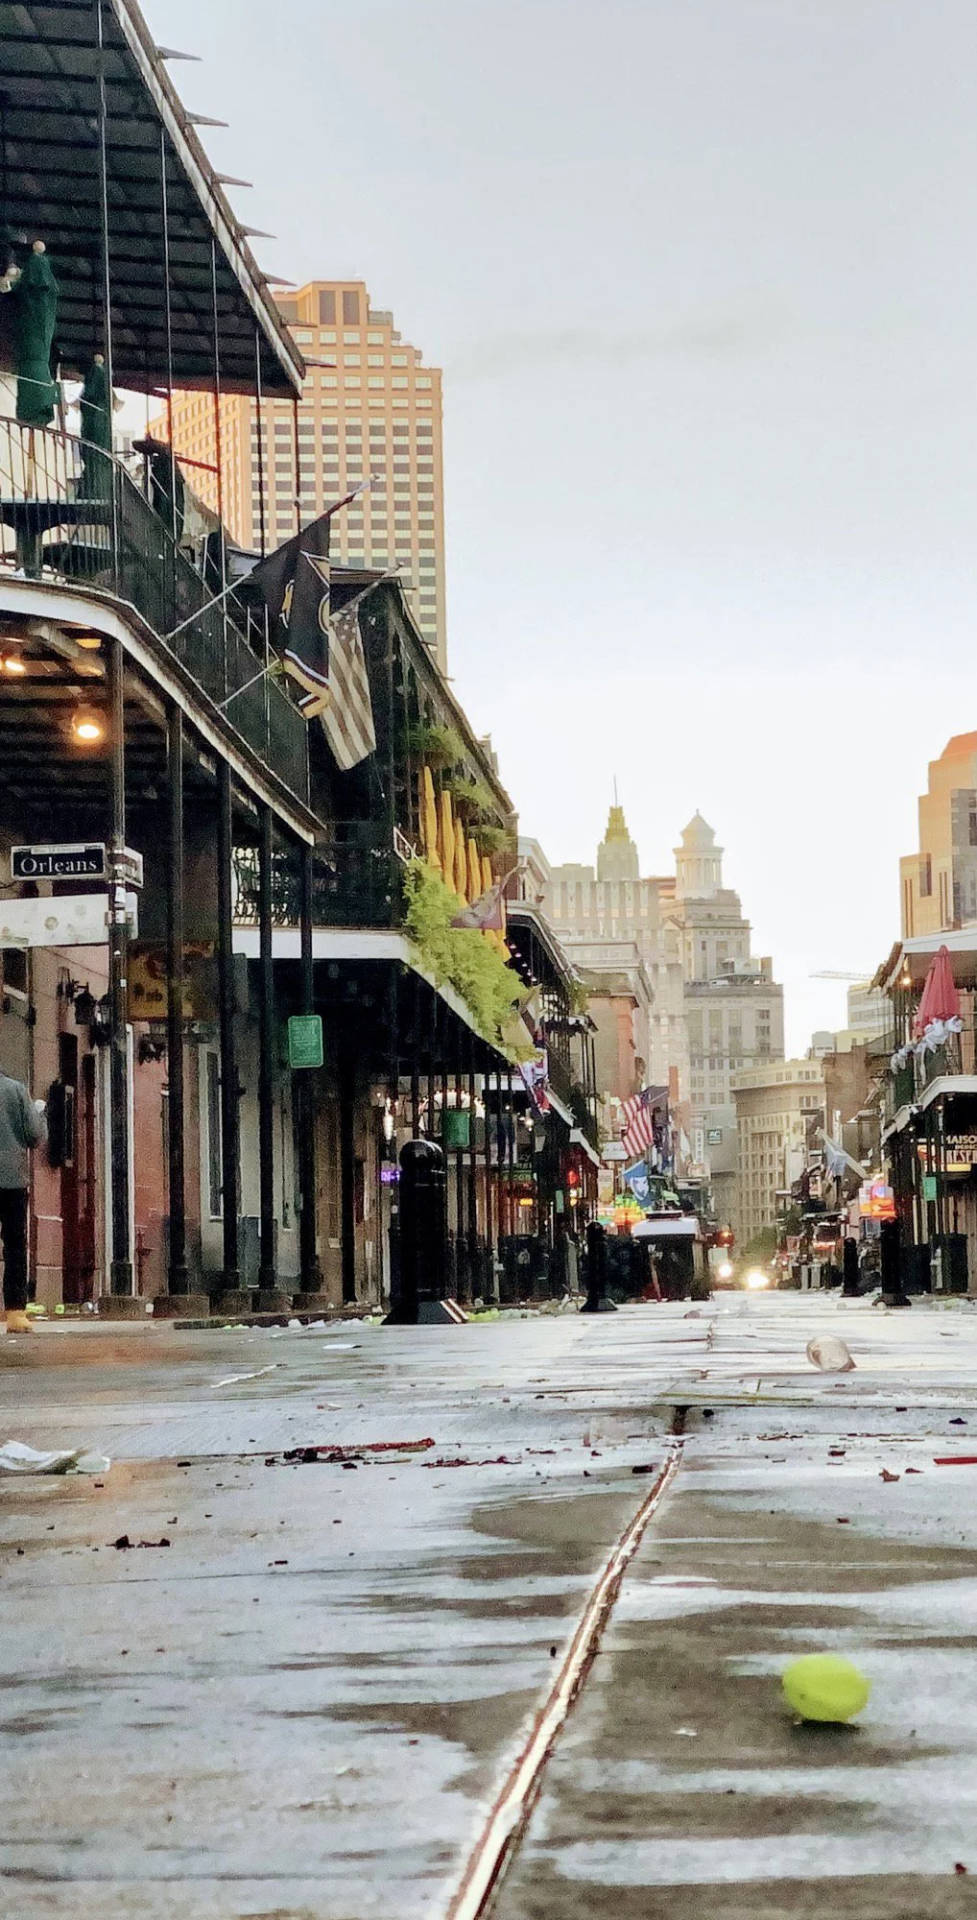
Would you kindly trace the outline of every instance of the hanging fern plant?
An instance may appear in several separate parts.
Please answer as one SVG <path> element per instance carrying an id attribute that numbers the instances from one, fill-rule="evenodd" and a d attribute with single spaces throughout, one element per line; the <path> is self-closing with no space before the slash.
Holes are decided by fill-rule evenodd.
<path id="1" fill-rule="evenodd" d="M 447 775 L 444 784 L 458 806 L 462 809 L 466 820 L 470 826 L 484 822 L 490 825 L 497 817 L 498 805 L 487 783 L 477 778 L 470 778 L 462 773 L 453 772 Z"/>
<path id="2" fill-rule="evenodd" d="M 411 755 L 422 760 L 434 771 L 455 766 L 464 759 L 466 750 L 463 739 L 456 729 L 449 725 L 435 722 L 415 724 L 407 730 L 407 747 Z"/>
<path id="3" fill-rule="evenodd" d="M 479 822 L 472 826 L 472 835 L 480 853 L 490 856 L 515 851 L 516 845 L 515 835 L 510 829 L 501 827 L 491 822 Z"/>
<path id="4" fill-rule="evenodd" d="M 484 1038 L 513 1060 L 521 1057 L 521 1049 L 514 1036 L 515 1012 L 523 991 L 523 982 L 485 935 L 477 930 L 454 928 L 450 922 L 461 910 L 463 902 L 429 866 L 417 859 L 408 864 L 405 883 L 406 905 L 405 930 L 423 966 L 439 983 L 448 982 L 468 1006 L 476 1026 Z"/>

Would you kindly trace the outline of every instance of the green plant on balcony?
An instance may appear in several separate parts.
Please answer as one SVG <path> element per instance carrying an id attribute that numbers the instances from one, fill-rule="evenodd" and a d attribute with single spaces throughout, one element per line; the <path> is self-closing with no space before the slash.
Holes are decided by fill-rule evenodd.
<path id="1" fill-rule="evenodd" d="M 449 724 L 436 722 L 412 724 L 407 730 L 407 748 L 410 755 L 421 760 L 435 772 L 456 766 L 464 759 L 466 750 L 464 742 L 459 732 Z"/>
<path id="2" fill-rule="evenodd" d="M 453 927 L 450 922 L 462 909 L 463 903 L 432 868 L 419 859 L 408 864 L 405 880 L 406 907 L 405 930 L 423 968 L 439 983 L 449 983 L 465 1002 L 482 1037 L 514 1059 L 520 1056 L 512 1037 L 515 1011 L 523 991 L 523 982 L 481 931 Z"/>
<path id="3" fill-rule="evenodd" d="M 497 819 L 498 807 L 491 790 L 485 782 L 475 777 L 470 777 L 463 773 L 454 772 L 448 774 L 443 783 L 469 828 L 484 824 L 494 824 Z"/>
<path id="4" fill-rule="evenodd" d="M 481 822 L 473 824 L 472 835 L 479 852 L 490 857 L 502 853 L 514 852 L 516 847 L 515 835 L 511 830 L 489 822 Z"/>
<path id="5" fill-rule="evenodd" d="M 582 980 L 574 978 L 569 981 L 567 990 L 570 1011 L 573 1015 L 580 1016 L 586 1015 L 589 1011 L 589 1005 L 590 995 L 587 987 Z"/>

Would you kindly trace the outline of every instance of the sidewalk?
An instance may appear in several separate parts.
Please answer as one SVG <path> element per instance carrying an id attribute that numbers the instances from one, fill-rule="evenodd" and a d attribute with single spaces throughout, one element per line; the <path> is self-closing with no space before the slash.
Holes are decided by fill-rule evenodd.
<path id="1" fill-rule="evenodd" d="M 948 1920 L 977 1910 L 977 1468 L 937 1469 L 933 1454 L 962 1444 L 946 1421 L 938 1444 L 923 1438 L 913 1416 L 837 1422 L 792 1412 L 788 1420 L 720 1413 L 708 1440 L 692 1441 L 677 1481 L 633 1566 L 593 1672 L 547 1771 L 543 1795 L 496 1911 L 498 1920 L 562 1920 L 613 1912 L 616 1920 L 765 1920 L 830 1914 L 861 1920 Z M 798 1726 L 779 1703 L 779 1675 L 791 1659 L 809 1650 L 844 1652 L 874 1683 L 869 1708 L 851 1728 Z M 881 1482 L 882 1464 L 900 1480 Z"/>

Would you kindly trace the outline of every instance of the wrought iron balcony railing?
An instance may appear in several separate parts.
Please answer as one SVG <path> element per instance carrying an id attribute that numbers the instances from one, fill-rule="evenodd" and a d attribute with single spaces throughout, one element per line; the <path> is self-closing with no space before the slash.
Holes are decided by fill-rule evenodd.
<path id="1" fill-rule="evenodd" d="M 307 725 L 278 685 L 259 673 L 265 657 L 264 625 L 225 601 L 210 605 L 221 583 L 207 580 L 174 534 L 171 511 L 162 501 L 154 504 L 118 458 L 58 430 L 27 427 L 7 418 L 0 420 L 0 566 L 28 577 L 84 584 L 132 604 L 168 650 L 215 703 L 226 704 L 226 718 L 248 746 L 298 798 L 308 799 Z"/>
<path id="2" fill-rule="evenodd" d="M 318 844 L 313 857 L 313 921 L 316 926 L 397 929 L 403 924 L 403 866 L 373 822 L 338 823 L 329 842 Z M 277 926 L 297 926 L 300 915 L 300 882 L 296 864 L 292 854 L 281 851 L 274 854 L 272 873 L 272 917 Z M 234 917 L 240 925 L 257 924 L 259 891 L 257 850 L 239 847 L 234 854 L 235 892 Z"/>

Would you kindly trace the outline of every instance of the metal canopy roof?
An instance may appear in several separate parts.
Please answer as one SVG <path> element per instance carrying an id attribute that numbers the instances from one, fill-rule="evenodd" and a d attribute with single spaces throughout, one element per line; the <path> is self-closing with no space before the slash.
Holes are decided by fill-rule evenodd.
<path id="1" fill-rule="evenodd" d="M 304 365 L 271 300 L 243 234 L 172 84 L 135 0 L 102 0 L 107 121 L 107 156 L 114 382 L 141 390 L 166 384 L 162 149 L 165 145 L 174 382 L 182 386 L 211 386 L 214 375 L 212 243 L 216 246 L 220 375 L 223 388 L 254 391 L 256 378 L 256 326 L 261 339 L 261 381 L 265 392 L 290 395 L 300 384 Z M 57 336 L 67 368 L 80 369 L 102 345 L 102 238 L 98 127 L 98 0 L 26 0 L 25 4 L 0 3 L 0 214 L 8 238 L 44 239 L 61 287 Z"/>

